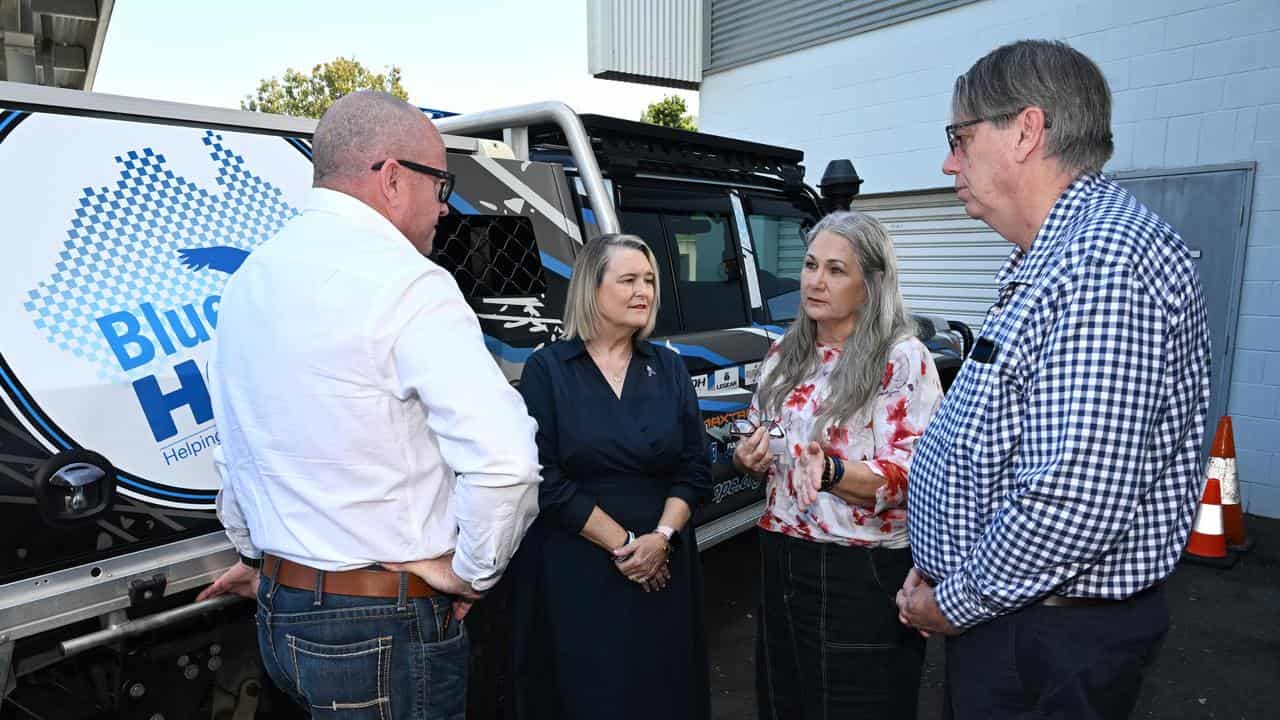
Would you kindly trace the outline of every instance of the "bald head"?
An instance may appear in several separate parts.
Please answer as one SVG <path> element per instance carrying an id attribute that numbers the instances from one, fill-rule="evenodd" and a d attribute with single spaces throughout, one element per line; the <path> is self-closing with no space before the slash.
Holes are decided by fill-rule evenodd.
<path id="1" fill-rule="evenodd" d="M 424 165 L 441 172 L 447 171 L 447 156 L 442 137 L 424 113 L 394 96 L 376 91 L 360 91 L 342 97 L 327 110 L 319 122 L 313 140 L 313 186 L 343 193 L 360 201 L 392 223 L 423 255 L 430 254 L 437 221 L 448 213 L 448 205 L 439 198 L 444 180 L 421 169 Z"/>
<path id="2" fill-rule="evenodd" d="M 438 132 L 425 114 L 405 101 L 384 92 L 365 90 L 349 94 L 339 99 L 325 112 L 318 125 L 313 140 L 313 184 L 319 187 L 334 187 L 369 171 L 372 164 L 390 158 L 413 158 L 443 148 L 443 142 Z"/>

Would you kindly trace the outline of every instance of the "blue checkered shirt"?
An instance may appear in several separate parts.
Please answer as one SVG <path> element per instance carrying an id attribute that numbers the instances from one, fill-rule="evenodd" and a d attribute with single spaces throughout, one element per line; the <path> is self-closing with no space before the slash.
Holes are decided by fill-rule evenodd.
<path id="1" fill-rule="evenodd" d="M 1168 577 L 1187 539 L 1202 482 L 1200 456 L 1209 391 L 1209 338 L 1203 294 L 1188 248 L 1168 225 L 1102 174 L 1079 177 L 1056 202 L 1027 253 L 1016 248 L 997 277 L 1000 290 L 979 334 L 995 346 L 982 361 L 971 352 L 938 414 L 920 440 L 910 470 L 909 530 L 916 565 L 936 582 L 937 604 L 950 622 L 962 630 L 1025 606 L 1047 595 L 1123 599 Z"/>

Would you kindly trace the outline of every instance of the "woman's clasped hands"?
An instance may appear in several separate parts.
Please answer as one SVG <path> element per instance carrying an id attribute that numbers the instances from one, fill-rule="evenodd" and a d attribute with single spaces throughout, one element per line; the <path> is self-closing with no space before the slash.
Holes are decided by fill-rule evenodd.
<path id="1" fill-rule="evenodd" d="M 638 537 L 626 545 L 612 551 L 616 568 L 628 579 L 641 585 L 646 592 L 661 590 L 667 586 L 671 577 L 668 561 L 669 557 L 669 548 L 667 539 L 659 532 L 652 532 Z"/>

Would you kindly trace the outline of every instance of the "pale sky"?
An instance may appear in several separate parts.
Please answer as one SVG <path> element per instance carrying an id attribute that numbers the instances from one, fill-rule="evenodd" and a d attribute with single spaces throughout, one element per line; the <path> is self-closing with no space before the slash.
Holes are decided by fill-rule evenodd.
<path id="1" fill-rule="evenodd" d="M 309 72 L 314 65 L 340 56 L 353 57 L 377 73 L 398 64 L 412 103 L 458 113 L 547 100 L 561 100 L 580 113 L 599 113 L 637 120 L 647 104 L 669 93 L 683 96 L 696 116 L 697 93 L 662 87 L 593 79 L 588 73 L 586 0 L 361 0 L 223 0 L 212 4 L 183 0 L 116 0 L 93 89 L 101 92 L 233 108 L 266 77 L 281 76 L 287 67 Z"/>

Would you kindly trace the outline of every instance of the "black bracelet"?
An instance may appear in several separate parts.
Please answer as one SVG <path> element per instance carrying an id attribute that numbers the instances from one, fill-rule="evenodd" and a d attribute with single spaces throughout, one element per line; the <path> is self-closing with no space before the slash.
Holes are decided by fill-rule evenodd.
<path id="1" fill-rule="evenodd" d="M 839 458 L 832 456 L 825 456 L 824 470 L 819 490 L 828 493 L 832 488 L 838 484 L 843 475 L 843 465 Z"/>

